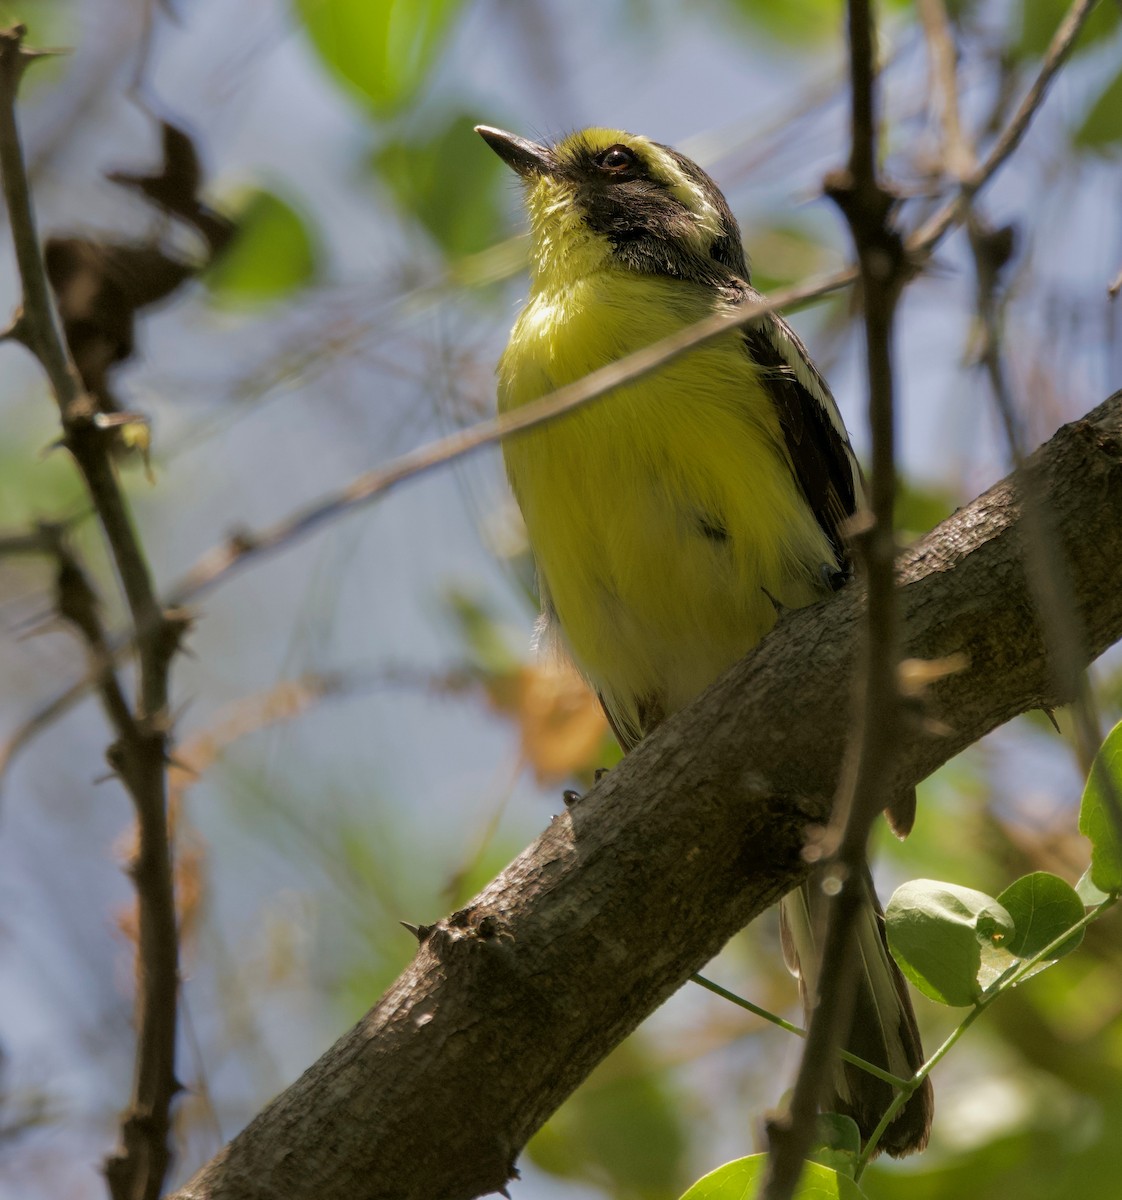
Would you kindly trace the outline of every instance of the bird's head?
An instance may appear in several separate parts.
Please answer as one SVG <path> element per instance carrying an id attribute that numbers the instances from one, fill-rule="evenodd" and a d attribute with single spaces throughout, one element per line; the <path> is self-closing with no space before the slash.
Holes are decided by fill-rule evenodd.
<path id="1" fill-rule="evenodd" d="M 717 185 L 702 169 L 679 152 L 643 137 L 617 130 L 591 128 L 572 134 L 549 147 L 485 125 L 476 130 L 525 183 L 533 244 L 533 270 L 539 281 L 564 283 L 599 270 L 617 268 L 719 284 L 733 274 L 747 280 L 747 270 L 738 225 Z"/>

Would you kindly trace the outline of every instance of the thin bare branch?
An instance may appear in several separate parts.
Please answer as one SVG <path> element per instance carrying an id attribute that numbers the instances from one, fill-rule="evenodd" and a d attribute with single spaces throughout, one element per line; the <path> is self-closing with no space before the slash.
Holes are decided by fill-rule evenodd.
<path id="1" fill-rule="evenodd" d="M 166 806 L 167 706 L 169 665 L 183 625 L 163 612 L 113 463 L 111 445 L 97 421 L 97 409 L 85 392 L 61 333 L 49 289 L 16 118 L 17 93 L 22 73 L 37 54 L 22 47 L 23 26 L 0 31 L 0 169 L 22 289 L 22 306 L 18 319 L 21 339 L 43 366 L 59 409 L 65 445 L 80 470 L 101 525 L 131 613 L 140 674 L 139 700 L 133 713 L 110 667 L 114 659 L 84 575 L 70 571 L 65 589 L 60 583 L 60 610 L 83 632 L 95 661 L 92 672 L 117 737 L 108 754 L 111 767 L 127 788 L 136 810 L 139 846 L 131 870 L 138 892 L 137 1057 L 131 1102 L 122 1126 L 122 1147 L 105 1164 L 113 1200 L 157 1200 L 167 1168 L 170 1104 L 178 1088 L 174 1067 L 178 981 L 178 948 Z"/>
<path id="2" fill-rule="evenodd" d="M 484 421 L 397 458 L 385 466 L 358 477 L 346 487 L 294 513 L 262 531 L 235 535 L 203 556 L 170 592 L 169 603 L 180 605 L 219 584 L 254 557 L 284 549 L 338 517 L 373 500 L 400 483 L 498 441 L 512 433 L 545 422 L 598 398 L 606 391 L 640 377 L 694 347 L 774 310 L 789 311 L 854 283 L 859 270 L 852 266 L 774 295 L 766 304 L 753 306 L 719 323 L 703 322 L 624 359 L 501 420 Z M 1041 106 L 1050 81 L 1066 56 L 1089 13 L 1088 3 L 1078 0 L 1060 27 L 1037 77 L 998 145 L 1009 144 L 1001 155 L 992 154 L 974 176 L 975 188 L 981 187 L 999 169 Z M 921 261 L 963 217 L 957 193 L 920 229 L 907 238 L 908 256 Z M 75 682 L 48 703 L 56 713 L 66 712 L 93 682 L 88 678 Z M 0 756 L 0 778 L 16 752 L 31 739 L 27 722 L 24 736 L 12 736 Z M 120 636 L 113 641 L 117 657 L 128 651 L 128 639 Z"/>
<path id="3" fill-rule="evenodd" d="M 939 100 L 942 125 L 944 166 L 954 179 L 961 180 L 971 173 L 975 165 L 973 152 L 964 136 L 961 123 L 956 64 L 957 56 L 952 27 L 943 0 L 918 0 L 917 7 L 927 44 L 931 67 L 931 74 Z"/>
<path id="4" fill-rule="evenodd" d="M 977 309 L 981 334 L 978 358 L 987 375 L 1013 465 L 1024 490 L 1026 537 L 1025 554 L 1036 603 L 1048 635 L 1058 694 L 1069 698 L 1075 720 L 1077 755 L 1081 772 L 1086 778 L 1102 738 L 1079 645 L 1082 636 L 1068 570 L 1031 473 L 1025 469 L 1025 438 L 1002 352 L 1001 275 L 1013 251 L 1013 228 L 992 229 L 978 210 L 975 187 L 976 161 L 975 149 L 957 121 L 958 95 L 950 21 L 943 0 L 921 0 L 920 10 L 939 87 L 944 118 L 944 162 L 947 172 L 960 183 L 960 199 L 975 269 Z M 1071 47 L 1080 14 L 1073 8 L 1055 37 Z M 1118 829 L 1122 830 L 1122 805 L 1107 780 L 1108 803 Z"/>
<path id="5" fill-rule="evenodd" d="M 931 249 L 953 225 L 961 223 L 965 215 L 964 195 L 972 196 L 985 186 L 1019 145 L 1045 98 L 1050 85 L 1070 54 L 1077 38 L 1098 0 L 1075 0 L 1054 34 L 1038 73 L 1018 108 L 985 158 L 962 183 L 965 191 L 958 194 L 909 239 L 909 249 Z"/>
<path id="6" fill-rule="evenodd" d="M 401 456 L 382 467 L 362 475 L 347 486 L 258 533 L 240 533 L 207 554 L 173 588 L 168 602 L 177 605 L 185 604 L 219 582 L 251 557 L 282 549 L 352 509 L 376 499 L 396 485 L 519 432 L 535 427 L 601 398 L 608 391 L 645 376 L 692 349 L 737 328 L 748 326 L 770 312 L 792 310 L 854 283 L 860 270 L 851 267 L 779 292 L 762 303 L 744 306 L 734 314 L 710 317 L 657 342 L 509 414 L 478 423 Z M 992 154 L 972 178 L 975 191 L 998 170 L 1024 133 L 1044 99 L 1048 85 L 1065 58 L 1089 12 L 1089 0 L 1078 0 L 1058 31 L 1039 74 L 998 144 L 1004 150 Z M 953 197 L 927 225 L 907 240 L 908 257 L 929 253 L 963 217 L 958 196 Z"/>
<path id="7" fill-rule="evenodd" d="M 858 960 L 852 949 L 856 925 L 862 911 L 868 837 L 877 815 L 891 803 L 889 785 L 901 731 L 897 671 L 899 659 L 899 617 L 895 586 L 896 545 L 893 524 L 896 487 L 893 359 L 893 330 L 896 301 L 910 273 L 903 241 L 891 222 L 894 198 L 880 183 L 876 163 L 877 128 L 873 14 L 869 0 L 850 0 L 848 7 L 851 85 L 851 151 L 847 170 L 831 174 L 825 188 L 849 222 L 859 265 L 864 315 L 872 452 L 868 520 L 855 541 L 868 590 L 863 675 L 846 770 L 842 772 L 830 824 L 829 859 L 818 871 L 821 884 L 832 883 L 817 997 L 788 1115 L 769 1125 L 770 1152 L 763 1200 L 791 1200 L 813 1141 L 816 1115 L 836 1066 L 838 1048 L 851 1015 Z"/>

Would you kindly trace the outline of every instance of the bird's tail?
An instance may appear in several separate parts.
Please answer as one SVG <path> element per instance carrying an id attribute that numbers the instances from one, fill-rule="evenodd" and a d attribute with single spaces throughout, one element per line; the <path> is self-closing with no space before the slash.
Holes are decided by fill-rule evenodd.
<path id="1" fill-rule="evenodd" d="M 860 957 L 850 1030 L 842 1044 L 845 1050 L 901 1078 L 910 1078 L 925 1060 L 918 1029 L 903 977 L 887 950 L 883 913 L 867 870 L 862 881 L 865 895 L 854 944 Z M 817 992 L 818 939 L 826 898 L 820 890 L 805 884 L 782 900 L 779 911 L 784 952 L 788 967 L 798 979 L 807 1012 Z M 865 1140 L 871 1135 L 894 1097 L 892 1086 L 856 1066 L 839 1060 L 827 1109 L 853 1117 Z M 923 1149 L 927 1142 L 935 1106 L 930 1081 L 925 1079 L 884 1134 L 879 1147 L 896 1158 Z"/>

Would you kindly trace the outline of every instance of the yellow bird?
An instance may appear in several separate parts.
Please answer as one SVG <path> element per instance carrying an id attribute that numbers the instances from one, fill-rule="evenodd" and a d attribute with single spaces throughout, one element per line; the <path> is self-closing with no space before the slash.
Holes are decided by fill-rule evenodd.
<path id="1" fill-rule="evenodd" d="M 502 443 L 507 473 L 524 518 L 538 572 L 542 639 L 567 651 L 594 689 L 625 752 L 753 648 L 775 624 L 778 605 L 795 608 L 820 600 L 847 580 L 850 566 L 842 532 L 862 487 L 860 470 L 834 399 L 798 337 L 782 318 L 770 315 L 748 330 L 730 332 L 570 416 Z M 737 223 L 715 182 L 691 160 L 667 146 L 621 131 L 592 127 L 548 147 L 484 125 L 476 130 L 525 183 L 531 231 L 531 290 L 499 365 L 499 410 L 514 409 L 716 312 L 762 298 L 752 287 Z M 863 962 L 848 1050 L 900 1077 L 911 1077 L 924 1058 L 904 980 L 887 953 L 879 905 L 870 881 L 858 943 Z M 806 886 L 783 900 L 784 951 L 808 1004 L 816 993 L 814 934 L 824 900 Z M 890 1086 L 868 1073 L 841 1063 L 830 1108 L 853 1117 L 867 1138 L 893 1098 Z M 894 1156 L 921 1149 L 927 1140 L 934 1106 L 930 1085 L 923 1085 L 889 1129 L 881 1145 Z M 907 804 L 890 814 L 905 833 L 912 816 Z"/>

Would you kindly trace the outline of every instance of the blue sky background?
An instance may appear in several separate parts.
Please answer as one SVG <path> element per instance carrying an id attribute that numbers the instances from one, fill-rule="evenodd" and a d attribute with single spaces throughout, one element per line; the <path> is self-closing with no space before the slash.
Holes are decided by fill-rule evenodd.
<path id="1" fill-rule="evenodd" d="M 452 107 L 525 134 L 548 136 L 593 123 L 640 131 L 696 155 L 726 189 L 759 270 L 791 220 L 818 242 L 798 252 L 822 271 L 845 261 L 846 231 L 817 188 L 824 172 L 844 159 L 845 108 L 835 93 L 844 68 L 838 22 L 794 50 L 713 3 L 466 2 L 416 111 L 398 123 L 373 120 L 325 69 L 284 2 L 201 0 L 158 24 L 146 72 L 151 101 L 197 137 L 215 203 L 232 203 L 246 186 L 268 186 L 304 215 L 318 252 L 318 282 L 270 308 L 231 312 L 196 285 L 143 323 L 139 359 L 122 378 L 129 402 L 153 417 L 155 488 L 134 468 L 126 479 L 157 577 L 166 587 L 234 527 L 260 527 L 409 447 L 490 410 L 493 367 L 526 285 L 523 276 L 471 293 L 444 285 L 445 259 L 369 168 L 371 151 L 401 128 L 420 134 Z M 402 489 L 277 556 L 254 564 L 210 595 L 173 681 L 182 741 L 222 726 L 232 704 L 309 672 L 342 672 L 347 687 L 299 716 L 237 739 L 185 794 L 181 839 L 201 855 L 206 906 L 185 958 L 184 1079 L 213 1098 L 213 1113 L 191 1096 L 177 1179 L 198 1165 L 362 1012 L 412 953 L 395 920 L 432 921 L 450 907 L 441 890 L 498 821 L 480 868 L 496 869 L 540 830 L 559 805 L 559 784 L 540 788 L 519 762 L 515 730 L 474 692 L 459 696 L 435 683 L 466 656 L 445 598 L 451 588 L 470 594 L 493 616 L 513 655 L 526 653 L 533 616 L 513 566 L 494 551 L 513 524 L 497 454 L 488 452 Z M 0 1080 L 18 1110 L 41 1096 L 48 1116 L 0 1160 L 0 1199 L 102 1196 L 98 1171 L 131 1077 L 129 945 L 114 926 L 131 895 L 118 863 L 131 812 L 116 784 L 97 784 L 108 734 L 90 701 L 40 735 L 15 762 L 0 794 Z M 1033 444 L 1119 386 L 1118 316 L 1104 289 L 1122 264 L 1117 164 L 1067 156 L 1066 137 L 1118 60 L 1118 37 L 1062 77 L 1017 161 L 985 194 L 991 218 L 1019 222 L 1025 250 L 1008 316 L 1008 345 Z M 104 170 L 155 161 L 152 121 L 125 96 L 143 26 L 132 0 L 86 0 L 40 9 L 51 37 L 76 53 L 33 80 L 23 115 L 43 229 L 141 233 L 152 215 L 102 178 Z M 981 377 L 962 366 L 971 321 L 968 259 L 956 240 L 904 300 L 898 348 L 903 472 L 959 504 L 1004 475 L 1006 459 Z M 788 1039 L 735 1028 L 731 1043 L 709 998 L 684 993 L 651 1021 L 647 1052 L 676 1064 L 668 1087 L 697 1121 L 691 1161 L 698 1172 L 745 1148 L 745 1114 L 778 1103 L 796 1056 Z M 944 822 L 983 795 L 1042 822 L 1071 808 L 1080 782 L 1067 747 L 1025 724 L 989 739 L 967 766 L 950 767 L 924 794 Z M 36 455 L 56 434 L 41 378 L 16 346 L 0 345 L 0 525 L 67 509 L 67 464 Z M 0 729 L 6 732 L 81 671 L 80 649 L 66 634 L 18 640 L 45 607 L 47 576 L 32 564 L 0 564 Z M 1004 1051 L 981 1043 L 941 1085 L 936 1153 L 950 1153 L 1032 1102 L 1032 1086 L 1011 1082 Z M 922 43 L 905 22 L 887 24 L 890 164 L 908 186 L 936 145 L 923 113 L 926 79 Z M 856 342 L 837 305 L 796 319 L 835 390 L 858 447 L 867 445 Z M 795 989 L 771 972 L 775 933 L 767 920 L 726 954 L 726 970 L 792 1009 Z M 529 1167 L 521 1197 L 600 1195 Z M 987 63 L 964 62 L 966 114 L 987 108 Z M 979 9 L 999 44 L 1014 9 L 995 2 Z M 0 312 L 16 297 L 8 247 L 0 258 Z M 521 227 L 514 183 L 500 195 L 509 234 Z M 943 852 L 954 839 L 921 818 L 916 834 Z M 1000 1099 L 979 1105 L 976 1077 L 984 1071 Z M 975 848 L 960 847 L 961 882 L 971 882 Z M 95 538 L 82 538 L 109 589 Z"/>

